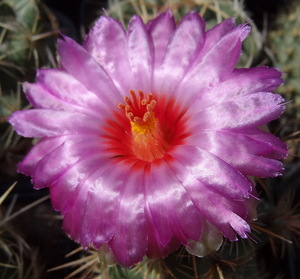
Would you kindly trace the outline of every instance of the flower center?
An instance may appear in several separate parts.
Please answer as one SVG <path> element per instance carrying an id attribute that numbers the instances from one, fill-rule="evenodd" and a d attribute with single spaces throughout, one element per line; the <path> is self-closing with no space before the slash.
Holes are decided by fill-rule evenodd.
<path id="1" fill-rule="evenodd" d="M 119 104 L 118 107 L 124 110 L 126 116 L 129 120 L 131 125 L 132 145 L 132 149 L 136 156 L 140 159 L 147 161 L 152 161 L 158 158 L 162 158 L 170 146 L 164 139 L 164 135 L 161 129 L 159 121 L 155 117 L 154 110 L 157 104 L 157 101 L 153 99 L 153 95 L 150 93 L 145 97 L 143 91 L 138 91 L 138 97 L 133 90 L 130 91 L 131 98 L 127 96 L 124 98 L 126 104 Z"/>

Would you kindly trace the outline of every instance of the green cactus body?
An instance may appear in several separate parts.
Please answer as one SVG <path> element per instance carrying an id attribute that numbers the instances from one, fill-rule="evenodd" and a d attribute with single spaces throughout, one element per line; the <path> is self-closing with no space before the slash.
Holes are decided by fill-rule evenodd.
<path id="1" fill-rule="evenodd" d="M 280 119 L 280 126 L 281 128 L 278 136 L 285 138 L 289 148 L 289 153 L 297 156 L 289 156 L 285 161 L 286 163 L 297 162 L 299 157 L 300 149 L 299 133 L 300 127 L 300 47 L 300 8 L 298 0 L 293 2 L 289 10 L 281 14 L 275 23 L 273 30 L 270 31 L 268 35 L 267 40 L 270 50 L 269 55 L 274 67 L 278 68 L 284 72 L 283 76 L 285 83 L 276 90 L 276 93 L 282 94 L 288 103 L 284 114 Z"/>
<path id="2" fill-rule="evenodd" d="M 39 67 L 46 66 L 55 66 L 55 38 L 57 34 L 57 27 L 51 16 L 49 10 L 37 0 L 5 0 L 0 3 L 0 55 L 1 87 L 3 92 L 14 87 L 16 80 L 22 80 L 24 75 L 34 70 Z"/>
<path id="3" fill-rule="evenodd" d="M 43 3 L 38 0 L 2 0 L 0 3 L 0 132 L 1 136 L 0 141 L 0 164 L 8 166 L 2 170 L 3 175 L 9 176 L 15 172 L 15 165 L 12 165 L 7 162 L 9 156 L 16 151 L 12 151 L 13 146 L 17 146 L 22 140 L 13 131 L 7 122 L 7 118 L 15 111 L 28 107 L 28 102 L 25 96 L 21 92 L 21 84 L 24 80 L 33 81 L 35 77 L 35 72 L 37 68 L 46 67 L 56 67 L 56 47 L 57 25 L 53 15 Z"/>
<path id="4" fill-rule="evenodd" d="M 277 92 L 283 95 L 287 101 L 292 100 L 292 103 L 288 105 L 287 113 L 295 116 L 300 121 L 300 47 L 299 49 L 300 41 L 300 6 L 296 0 L 294 7 L 290 9 L 290 12 L 282 14 L 278 19 L 274 30 L 269 33 L 268 42 L 270 44 L 270 48 L 274 56 L 273 59 L 274 66 L 280 69 L 285 73 L 284 78 L 286 81 L 284 85 L 278 88 Z"/>

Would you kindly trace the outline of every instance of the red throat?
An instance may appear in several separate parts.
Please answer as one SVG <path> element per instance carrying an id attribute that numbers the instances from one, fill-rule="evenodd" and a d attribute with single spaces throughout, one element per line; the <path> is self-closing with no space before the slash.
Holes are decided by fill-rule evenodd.
<path id="1" fill-rule="evenodd" d="M 154 112 L 157 102 L 150 93 L 145 97 L 143 91 L 138 91 L 138 97 L 134 91 L 130 91 L 131 98 L 127 97 L 129 96 L 124 97 L 126 105 L 122 104 L 119 104 L 119 108 L 123 109 L 127 118 L 129 119 L 131 126 L 132 145 L 132 149 L 137 158 L 147 161 L 152 161 L 155 159 L 162 158 L 170 146 L 168 142 L 165 141 L 163 132 L 162 132 L 159 121 L 155 116 L 155 112 Z"/>

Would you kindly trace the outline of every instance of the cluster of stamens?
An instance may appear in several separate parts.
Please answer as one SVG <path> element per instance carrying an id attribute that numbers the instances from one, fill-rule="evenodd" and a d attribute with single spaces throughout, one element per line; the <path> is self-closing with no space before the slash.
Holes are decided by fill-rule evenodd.
<path id="1" fill-rule="evenodd" d="M 138 95 L 131 89 L 130 94 L 131 98 L 127 96 L 124 99 L 126 104 L 119 104 L 118 107 L 124 110 L 126 116 L 129 120 L 131 125 L 132 138 L 133 140 L 132 144 L 133 144 L 132 148 L 137 157 L 144 160 L 151 161 L 154 159 L 163 157 L 169 145 L 164 141 L 162 132 L 160 128 L 158 119 L 155 118 L 154 110 L 157 104 L 156 100 L 153 99 L 153 95 L 150 93 L 145 96 L 142 91 L 138 91 Z"/>
<path id="2" fill-rule="evenodd" d="M 153 111 L 156 105 L 156 101 L 153 98 L 152 94 L 150 93 L 147 94 L 146 98 L 144 98 L 144 94 L 142 91 L 138 91 L 139 97 L 140 98 L 137 98 L 136 93 L 132 90 L 131 89 L 130 93 L 132 100 L 127 96 L 124 98 L 126 105 L 119 103 L 118 107 L 125 110 L 125 114 L 128 119 L 132 122 L 136 123 L 137 124 L 142 124 L 147 122 L 153 114 Z"/>

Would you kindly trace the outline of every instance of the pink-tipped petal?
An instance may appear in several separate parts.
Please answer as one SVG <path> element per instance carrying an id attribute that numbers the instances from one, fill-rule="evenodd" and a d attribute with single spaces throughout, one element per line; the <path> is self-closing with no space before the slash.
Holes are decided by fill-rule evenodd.
<path id="1" fill-rule="evenodd" d="M 205 40 L 205 22 L 196 12 L 189 12 L 183 19 L 176 29 L 170 40 L 165 53 L 161 67 L 155 71 L 154 81 L 155 80 L 154 86 L 158 92 L 173 92 L 177 85 L 182 79 L 190 67 L 197 56 Z M 168 75 L 168 82 L 164 79 Z"/>
<path id="2" fill-rule="evenodd" d="M 101 151 L 101 143 L 98 137 L 92 136 L 82 136 L 80 137 L 70 137 L 63 143 L 51 152 L 42 158 L 36 166 L 35 171 L 33 175 L 33 180 L 35 188 L 37 189 L 49 186 L 55 182 L 70 168 L 74 167 L 83 157 L 87 158 L 94 155 L 96 153 Z M 82 156 L 83 153 L 86 156 Z M 99 155 L 98 157 L 103 157 Z"/>
<path id="3" fill-rule="evenodd" d="M 51 110 L 62 111 L 79 112 L 90 116 L 100 118 L 105 113 L 107 113 L 107 107 L 105 103 L 94 94 L 86 89 L 84 86 L 65 71 L 49 69 L 43 69 L 38 71 L 37 76 L 37 83 L 32 84 L 30 83 L 24 83 L 23 88 L 26 95 L 31 104 L 36 108 L 53 109 Z"/>
<path id="4" fill-rule="evenodd" d="M 237 129 L 261 126 L 279 117 L 283 112 L 286 106 L 282 105 L 284 99 L 279 95 L 264 92 L 260 92 L 243 96 L 239 96 L 235 98 L 208 108 L 193 115 L 193 122 L 198 123 L 191 129 L 204 131 L 224 129 Z M 194 107 L 197 111 L 197 102 L 195 102 Z"/>
<path id="5" fill-rule="evenodd" d="M 132 174 L 122 181 L 122 189 L 120 194 L 118 219 L 116 224 L 116 228 L 113 237 L 108 243 L 115 255 L 119 263 L 123 266 L 131 267 L 132 265 L 142 261 L 144 255 L 145 255 L 147 247 L 147 227 L 144 202 L 144 175 L 142 171 L 136 171 L 133 166 L 132 168 L 127 170 Z M 123 167 L 123 176 L 126 175 L 124 165 Z"/>
<path id="6" fill-rule="evenodd" d="M 205 43 L 202 50 L 202 54 L 204 54 L 208 52 L 213 46 L 225 36 L 229 33 L 235 28 L 236 28 L 235 20 L 232 18 L 228 18 L 212 28 L 206 32 L 206 38 Z"/>
<path id="7" fill-rule="evenodd" d="M 133 74 L 135 78 L 135 90 L 140 90 L 146 93 L 151 93 L 151 89 L 153 74 L 153 63 L 154 65 L 153 56 L 153 43 L 149 34 L 146 29 L 144 24 L 139 16 L 134 16 L 131 20 L 128 27 L 127 40 L 127 45 L 129 61 Z"/>
<path id="8" fill-rule="evenodd" d="M 80 134 L 98 134 L 101 126 L 101 122 L 97 122 L 94 118 L 88 117 L 83 114 L 64 111 L 58 111 L 43 109 L 33 109 L 35 110 L 17 111 L 11 115 L 9 121 L 14 128 L 18 133 L 24 137 L 50 137 L 63 135 Z"/>
<path id="9" fill-rule="evenodd" d="M 198 239 L 201 232 L 201 226 L 200 217 L 193 204 L 190 196 L 184 188 L 180 181 L 169 167 L 167 162 L 161 162 L 159 165 L 153 164 L 151 168 L 151 174 L 146 179 L 145 191 L 146 203 L 152 218 L 154 224 L 156 228 L 163 246 L 167 245 L 174 236 L 183 243 L 187 244 L 188 239 Z M 173 211 L 175 207 L 177 211 Z M 164 211 L 164 215 L 160 213 Z"/>
<path id="10" fill-rule="evenodd" d="M 123 181 L 115 182 L 115 175 L 122 175 L 126 170 L 116 166 L 113 170 L 107 162 L 107 161 L 103 163 L 94 164 L 92 168 L 87 172 L 77 187 L 70 188 L 71 192 L 68 195 L 68 205 L 62 204 L 64 211 L 64 221 L 63 226 L 66 232 L 76 241 L 87 247 L 93 244 L 96 249 L 99 249 L 103 243 L 107 243 L 112 238 L 115 231 L 120 209 L 120 193 Z M 60 185 L 54 185 L 55 188 L 53 189 L 51 194 L 60 194 L 55 192 L 59 190 Z M 70 183 L 68 187 L 73 187 Z M 106 186 L 110 184 L 110 188 Z M 76 183 L 71 184 L 76 185 Z"/>
<path id="11" fill-rule="evenodd" d="M 169 255 L 171 251 L 176 250 L 181 246 L 181 243 L 177 238 L 173 237 L 167 245 L 162 245 L 159 233 L 154 223 L 152 216 L 148 207 L 146 205 L 145 209 L 148 217 L 147 220 L 148 243 L 146 255 L 149 259 L 153 259 L 164 258 L 168 255 Z"/>
<path id="12" fill-rule="evenodd" d="M 154 67 L 155 69 L 159 68 L 162 63 L 163 59 L 165 55 L 168 44 L 169 41 L 171 36 L 176 28 L 175 20 L 170 10 L 166 12 L 161 14 L 156 18 L 148 23 L 146 26 L 149 33 L 151 37 L 153 42 L 154 52 Z"/>
<path id="13" fill-rule="evenodd" d="M 186 145 L 173 151 L 171 155 L 174 159 L 180 162 L 187 169 L 186 176 L 184 180 L 188 180 L 191 175 L 201 183 L 204 184 L 207 189 L 229 199 L 237 200 L 241 201 L 248 197 L 252 187 L 252 184 L 236 169 L 222 159 L 209 152 L 211 150 L 202 149 L 198 148 L 194 145 Z M 172 171 L 177 174 L 177 168 Z M 218 176 L 214 174 L 218 172 Z"/>
<path id="14" fill-rule="evenodd" d="M 283 80 L 281 79 L 282 73 L 276 69 L 271 69 L 267 67 L 257 67 L 259 68 L 243 69 L 235 69 L 225 81 L 212 88 L 211 90 L 203 92 L 204 93 L 196 97 L 200 99 L 197 105 L 198 107 L 199 105 L 202 110 L 210 106 L 241 96 L 259 92 L 270 92 L 274 90 L 283 83 Z"/>
<path id="15" fill-rule="evenodd" d="M 99 98 L 107 104 L 113 105 L 116 102 L 118 102 L 118 98 L 120 97 L 122 92 L 119 92 L 115 86 L 110 78 L 105 71 L 86 50 L 71 39 L 65 36 L 64 35 L 63 40 L 58 40 L 58 52 L 61 58 L 61 63 L 64 69 L 66 69 L 69 73 L 86 87 L 90 91 L 99 96 Z"/>
<path id="16" fill-rule="evenodd" d="M 243 203 L 244 198 L 250 198 L 245 196 L 241 193 L 234 198 L 231 197 L 231 187 L 226 187 L 224 183 L 223 192 L 219 192 L 215 187 L 215 183 L 202 177 L 201 175 L 214 174 L 213 170 L 210 170 L 210 166 L 214 166 L 218 164 L 227 165 L 227 170 L 219 168 L 220 175 L 226 175 L 228 171 L 236 174 L 236 177 L 243 176 L 238 171 L 228 165 L 222 160 L 215 156 L 209 155 L 206 151 L 190 146 L 185 146 L 173 152 L 172 156 L 177 161 L 173 161 L 170 165 L 187 192 L 190 194 L 192 202 L 201 215 L 221 231 L 223 235 L 232 240 L 236 240 L 236 233 L 243 237 L 250 231 L 249 225 L 243 220 L 247 215 L 247 209 Z M 249 182 L 244 177 L 244 187 L 249 188 Z M 218 213 L 222 211 L 222 216 Z"/>
<path id="17" fill-rule="evenodd" d="M 101 158 L 96 154 L 92 154 L 84 158 L 73 163 L 71 167 L 67 166 L 60 172 L 60 168 L 56 168 L 56 175 L 59 171 L 61 175 L 54 181 L 50 181 L 50 189 L 52 204 L 55 210 L 61 211 L 63 215 L 68 211 L 72 210 L 73 202 L 73 194 L 78 185 L 84 184 L 89 186 L 86 188 L 93 187 L 94 182 L 92 176 L 97 170 L 97 175 L 104 173 L 108 168 L 105 158 Z M 98 167 L 101 166 L 101 169 Z M 68 164 L 68 162 L 65 163 Z"/>
<path id="18" fill-rule="evenodd" d="M 42 138 L 29 152 L 23 160 L 18 166 L 18 171 L 28 176 L 33 176 L 36 166 L 40 160 L 55 149 L 62 144 L 67 140 L 67 136 L 57 136 L 59 137 Z"/>
<path id="19" fill-rule="evenodd" d="M 110 17 L 101 17 L 89 33 L 84 43 L 84 47 L 105 70 L 112 80 L 118 90 L 126 95 L 129 91 L 133 89 L 134 78 L 129 61 L 127 50 L 127 44 L 126 33 L 120 22 Z"/>
<path id="20" fill-rule="evenodd" d="M 283 159 L 287 157 L 288 155 L 288 148 L 287 144 L 283 142 L 277 137 L 273 135 L 268 132 L 264 131 L 259 128 L 255 128 L 251 129 L 247 129 L 244 133 L 244 134 L 253 139 L 260 142 L 260 143 L 269 145 L 271 150 L 272 150 L 268 155 L 269 158 L 279 159 Z"/>
<path id="21" fill-rule="evenodd" d="M 196 96 L 200 95 L 216 86 L 220 83 L 227 79 L 230 74 L 233 70 L 241 55 L 241 42 L 245 32 L 249 34 L 249 29 L 236 27 L 235 29 L 227 34 L 211 47 L 209 51 L 204 54 L 199 54 L 194 63 L 194 65 L 182 80 L 177 89 L 178 94 L 189 96 L 187 106 L 193 103 Z"/>
<path id="22" fill-rule="evenodd" d="M 281 162 L 277 161 L 279 159 L 283 159 L 287 154 L 287 146 L 278 141 L 276 145 L 272 144 L 266 140 L 264 141 L 254 139 L 243 133 L 238 133 L 231 131 L 221 130 L 219 131 L 211 131 L 204 133 L 200 133 L 196 136 L 189 139 L 191 143 L 217 156 L 232 166 L 234 166 L 237 170 L 246 175 L 264 177 L 274 177 L 279 175 L 283 168 Z M 271 139 L 273 143 L 276 140 Z M 222 146 L 222 148 L 218 147 Z"/>

